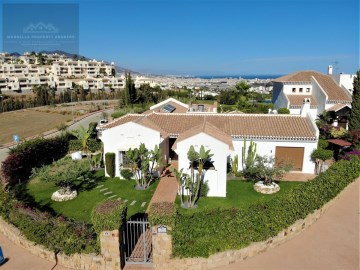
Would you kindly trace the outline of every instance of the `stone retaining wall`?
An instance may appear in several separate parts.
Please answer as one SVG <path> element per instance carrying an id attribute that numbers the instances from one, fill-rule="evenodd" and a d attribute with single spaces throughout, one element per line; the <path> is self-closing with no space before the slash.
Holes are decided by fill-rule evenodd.
<path id="1" fill-rule="evenodd" d="M 249 257 L 262 253 L 269 249 L 279 245 L 291 239 L 299 234 L 319 219 L 322 214 L 337 200 L 341 197 L 344 191 L 342 191 L 337 197 L 325 204 L 322 208 L 315 211 L 303 219 L 297 221 L 292 225 L 275 236 L 265 241 L 253 243 L 247 247 L 239 250 L 230 250 L 212 255 L 208 258 L 188 258 L 182 259 L 172 258 L 172 242 L 171 235 L 164 233 L 156 233 L 157 227 L 153 227 L 153 236 L 152 240 L 153 248 L 153 269 L 158 270 L 170 269 L 175 270 L 185 270 L 189 269 L 196 270 L 201 270 L 210 269 L 235 263 L 244 260 Z M 351 185 L 355 185 L 355 183 L 351 183 L 345 190 L 349 188 Z"/>
<path id="2" fill-rule="evenodd" d="M 184 259 L 172 258 L 172 239 L 170 234 L 164 233 L 157 233 L 157 227 L 152 227 L 153 233 L 152 239 L 153 249 L 153 269 L 158 270 L 170 269 L 175 270 L 189 269 L 198 270 L 210 269 L 238 262 L 263 252 L 270 248 L 277 246 L 291 239 L 299 234 L 311 225 L 342 195 L 344 190 L 338 196 L 326 204 L 320 209 L 313 212 L 303 219 L 296 222 L 288 228 L 282 231 L 278 235 L 264 241 L 253 243 L 247 247 L 239 250 L 230 250 L 212 255 L 208 258 L 186 258 Z M 119 249 L 120 237 L 118 229 L 113 231 L 102 232 L 100 237 L 101 249 L 101 255 L 89 254 L 76 254 L 69 256 L 62 254 L 57 255 L 58 264 L 68 268 L 87 270 L 98 270 L 119 269 L 123 267 Z M 15 244 L 26 249 L 34 255 L 55 263 L 56 259 L 55 254 L 44 247 L 33 243 L 25 238 L 17 228 L 6 222 L 0 216 L 0 232 Z M 351 183 L 346 189 L 356 183 Z M 172 229 L 168 228 L 169 232 Z"/>
<path id="3" fill-rule="evenodd" d="M 9 224 L 0 217 L 0 232 L 15 244 L 24 248 L 34 255 L 54 263 L 54 266 L 57 258 L 57 264 L 68 268 L 86 270 L 97 270 L 120 269 L 121 261 L 120 262 L 119 241 L 119 232 L 118 230 L 107 232 L 103 232 L 101 235 L 101 255 L 91 254 L 76 254 L 68 256 L 62 253 L 58 254 L 55 258 L 55 253 L 46 249 L 44 246 L 36 244 L 26 239 L 16 227 L 10 224 Z"/>

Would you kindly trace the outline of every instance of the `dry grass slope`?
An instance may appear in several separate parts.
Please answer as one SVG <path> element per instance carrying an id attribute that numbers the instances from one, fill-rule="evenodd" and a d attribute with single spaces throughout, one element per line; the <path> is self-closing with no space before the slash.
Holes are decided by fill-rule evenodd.
<path id="1" fill-rule="evenodd" d="M 18 111 L 3 113 L 0 114 L 0 124 L 1 128 L 0 137 L 0 145 L 7 143 L 12 142 L 13 138 L 11 137 L 15 134 L 19 135 L 21 139 L 43 133 L 44 132 L 55 128 L 62 123 L 65 123 L 73 118 L 71 115 L 64 115 L 57 113 L 52 113 L 40 112 L 32 110 L 22 110 Z"/>

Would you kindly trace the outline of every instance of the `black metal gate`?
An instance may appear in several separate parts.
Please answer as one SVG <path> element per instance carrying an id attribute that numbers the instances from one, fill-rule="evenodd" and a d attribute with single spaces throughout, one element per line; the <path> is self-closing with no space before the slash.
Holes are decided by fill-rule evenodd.
<path id="1" fill-rule="evenodd" d="M 152 236 L 151 229 L 149 223 L 146 219 L 140 219 L 136 220 L 131 220 L 126 222 L 123 227 L 122 232 L 122 245 L 121 249 L 124 255 L 125 263 L 128 264 L 139 264 L 152 263 Z"/>

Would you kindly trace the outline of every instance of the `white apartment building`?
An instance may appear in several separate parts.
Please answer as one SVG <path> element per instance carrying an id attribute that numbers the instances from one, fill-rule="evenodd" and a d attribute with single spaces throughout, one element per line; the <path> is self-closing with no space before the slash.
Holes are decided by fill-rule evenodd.
<path id="1" fill-rule="evenodd" d="M 0 53 L 0 89 L 3 93 L 12 94 L 19 92 L 31 91 L 34 85 L 48 84 L 51 87 L 55 87 L 60 90 L 72 88 L 73 83 L 83 86 L 85 90 L 121 89 L 125 86 L 125 76 L 115 77 L 115 67 L 114 63 L 109 64 L 95 60 L 87 61 L 68 59 L 65 55 L 53 54 L 44 54 L 47 60 L 51 60 L 51 64 L 47 65 L 40 65 L 36 64 L 37 58 L 29 53 L 23 55 L 18 57 L 5 53 Z"/>
<path id="2" fill-rule="evenodd" d="M 140 88 L 141 85 L 148 84 L 151 86 L 149 87 L 154 87 L 160 84 L 157 83 L 157 82 L 152 79 L 145 77 L 141 76 L 137 76 L 134 81 L 135 87 L 136 88 Z"/>

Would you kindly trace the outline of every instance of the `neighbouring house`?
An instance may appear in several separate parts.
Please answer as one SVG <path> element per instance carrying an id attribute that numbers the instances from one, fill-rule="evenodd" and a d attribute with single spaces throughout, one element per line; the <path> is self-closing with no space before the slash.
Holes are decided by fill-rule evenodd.
<path id="1" fill-rule="evenodd" d="M 287 108 L 290 110 L 290 114 L 300 114 L 303 101 L 306 97 L 310 102 L 310 112 L 314 120 L 315 118 L 324 111 L 331 111 L 335 112 L 334 116 L 338 121 L 347 124 L 347 115 L 344 110 L 339 112 L 339 108 L 347 107 L 346 110 L 351 109 L 352 93 L 350 88 L 351 82 L 354 79 L 355 75 L 343 74 L 332 74 L 332 66 L 329 66 L 327 75 L 314 71 L 302 71 L 294 73 L 278 78 L 273 81 L 273 92 L 272 101 L 274 104 L 275 109 L 283 108 Z"/>
<path id="2" fill-rule="evenodd" d="M 189 113 L 187 112 L 195 113 L 217 113 L 217 106 L 218 104 L 215 100 L 214 104 L 210 104 L 194 103 L 190 102 L 189 104 L 186 104 L 177 100 L 173 98 L 169 98 L 165 100 L 150 107 L 144 114 L 148 114 L 153 112 L 166 113 Z"/>
<path id="3" fill-rule="evenodd" d="M 231 157 L 237 154 L 239 158 L 239 169 L 242 163 L 241 155 L 244 144 L 244 140 L 253 141 L 257 144 L 257 154 L 262 155 L 274 156 L 277 160 L 292 161 L 294 171 L 305 173 L 313 173 L 315 166 L 310 157 L 312 151 L 317 148 L 318 130 L 309 112 L 311 104 L 304 102 L 301 115 L 248 114 L 180 113 L 167 113 L 156 110 L 147 114 L 129 114 L 108 123 L 100 128 L 99 137 L 104 143 L 104 153 L 111 152 L 116 153 L 116 176 L 120 176 L 121 169 L 128 166 L 128 161 L 126 157 L 126 151 L 130 148 L 137 148 L 143 142 L 148 149 L 152 149 L 157 145 L 162 149 L 163 159 L 166 164 L 176 160 L 179 169 L 183 168 L 185 172 L 189 172 L 189 162 L 187 158 L 187 152 L 192 144 L 198 152 L 201 145 L 210 150 L 213 155 L 205 167 L 206 171 L 204 179 L 208 181 L 210 190 L 208 196 L 226 197 L 226 185 L 227 167 Z M 162 103 L 160 107 L 167 104 Z"/>

